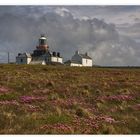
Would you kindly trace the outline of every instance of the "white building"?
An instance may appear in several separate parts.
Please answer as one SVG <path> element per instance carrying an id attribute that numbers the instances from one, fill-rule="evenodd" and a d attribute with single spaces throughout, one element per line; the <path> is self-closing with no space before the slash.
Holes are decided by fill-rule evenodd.
<path id="1" fill-rule="evenodd" d="M 32 58 L 31 54 L 27 53 L 23 53 L 22 55 L 20 52 L 16 58 L 16 63 L 19 64 L 29 64 L 31 62 Z"/>
<path id="2" fill-rule="evenodd" d="M 87 53 L 83 54 L 80 54 L 79 51 L 76 51 L 74 55 L 75 56 L 72 56 L 71 60 L 66 61 L 65 64 L 67 65 L 74 66 L 78 66 L 82 67 L 80 66 L 92 67 L 93 63 L 92 65 L 93 61 L 92 63 L 92 58 L 88 56 L 88 54 Z"/>
<path id="3" fill-rule="evenodd" d="M 43 34 L 39 39 L 39 44 L 33 52 L 32 54 L 26 53 L 21 54 L 20 52 L 16 58 L 16 64 L 40 64 L 42 65 L 54 63 L 57 64 L 55 63 L 62 64 L 63 62 L 63 58 L 61 57 L 59 52 L 52 52 L 49 50 L 49 46 L 47 44 L 47 39 Z"/>
<path id="4" fill-rule="evenodd" d="M 45 55 L 46 56 L 44 56 L 47 63 L 55 62 L 62 63 L 63 63 L 63 61 L 62 57 L 61 57 L 59 52 L 55 53 L 57 52 L 52 52 L 48 51 Z"/>

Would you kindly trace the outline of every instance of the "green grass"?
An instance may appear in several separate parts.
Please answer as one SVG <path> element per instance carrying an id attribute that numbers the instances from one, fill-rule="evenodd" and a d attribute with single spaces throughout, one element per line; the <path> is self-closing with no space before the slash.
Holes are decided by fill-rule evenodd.
<path id="1" fill-rule="evenodd" d="M 8 65 L 0 65 L 0 134 L 140 134 L 140 120 L 139 122 L 140 114 L 140 108 L 136 108 L 140 103 L 140 79 L 140 69 L 120 68 L 97 68 L 54 66 L 28 65 Z M 100 98 L 104 96 L 108 97 L 116 95 L 114 96 L 127 95 L 134 97 L 130 100 L 120 100 L 122 101 L 101 99 Z M 35 99 L 28 102 L 21 102 L 21 96 L 33 97 Z M 9 92 L 4 92 L 2 88 L 9 89 Z M 43 98 L 43 100 L 39 100 L 36 98 Z"/>

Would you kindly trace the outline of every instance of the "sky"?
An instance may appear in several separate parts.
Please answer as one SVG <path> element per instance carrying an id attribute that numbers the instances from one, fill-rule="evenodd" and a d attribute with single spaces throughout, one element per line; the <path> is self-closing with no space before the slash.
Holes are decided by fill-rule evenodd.
<path id="1" fill-rule="evenodd" d="M 65 61 L 71 58 L 75 51 L 78 50 L 82 53 L 88 52 L 88 54 L 92 57 L 94 65 L 111 66 L 140 66 L 140 6 L 0 6 L 0 62 L 7 62 L 7 52 L 10 52 L 10 60 L 15 61 L 16 54 L 27 52 L 31 53 L 35 49 L 38 44 L 38 39 L 42 33 L 46 34 L 51 51 L 60 51 L 61 55 Z"/>

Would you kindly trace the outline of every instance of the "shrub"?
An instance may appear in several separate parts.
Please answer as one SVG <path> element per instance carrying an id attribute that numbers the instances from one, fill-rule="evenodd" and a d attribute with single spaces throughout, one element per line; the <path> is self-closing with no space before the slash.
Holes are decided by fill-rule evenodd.
<path id="1" fill-rule="evenodd" d="M 52 100 L 59 100 L 59 95 L 56 93 L 52 93 L 51 95 L 50 93 L 49 99 Z"/>
<path id="2" fill-rule="evenodd" d="M 62 114 L 61 108 L 57 107 L 56 107 L 55 111 L 56 109 L 56 114 L 59 116 L 63 115 Z"/>
<path id="3" fill-rule="evenodd" d="M 0 95 L 0 100 L 8 100 L 17 99 L 18 97 L 17 93 L 11 93 L 7 94 L 4 94 Z"/>
<path id="4" fill-rule="evenodd" d="M 104 134 L 116 134 L 117 132 L 116 133 L 115 128 L 111 125 L 109 125 L 103 124 L 102 128 L 101 131 L 102 129 L 101 133 Z"/>
<path id="5" fill-rule="evenodd" d="M 95 90 L 96 95 L 99 95 L 103 92 L 99 89 Z"/>
<path id="6" fill-rule="evenodd" d="M 76 115 L 80 117 L 91 117 L 91 115 L 88 110 L 81 107 L 78 107 L 76 110 Z"/>
<path id="7" fill-rule="evenodd" d="M 52 81 L 49 81 L 47 84 L 48 87 L 54 87 L 55 85 L 56 84 Z"/>
<path id="8" fill-rule="evenodd" d="M 82 93 L 83 96 L 89 97 L 90 93 L 88 90 L 83 90 Z"/>
<path id="9" fill-rule="evenodd" d="M 48 116 L 47 117 L 45 121 L 47 124 L 52 124 L 61 123 L 65 124 L 63 123 L 70 123 L 72 120 L 73 119 L 69 116 L 65 114 L 58 115 L 56 114 L 52 114 Z"/>

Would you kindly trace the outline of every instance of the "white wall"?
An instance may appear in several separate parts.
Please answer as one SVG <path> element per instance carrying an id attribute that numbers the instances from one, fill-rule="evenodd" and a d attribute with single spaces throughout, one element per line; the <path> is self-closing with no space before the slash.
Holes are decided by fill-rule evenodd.
<path id="1" fill-rule="evenodd" d="M 46 62 L 44 61 L 43 60 L 42 65 L 46 65 Z"/>
<path id="2" fill-rule="evenodd" d="M 51 57 L 51 62 L 57 62 L 57 57 Z"/>
<path id="3" fill-rule="evenodd" d="M 91 59 L 87 59 L 83 58 L 82 60 L 82 64 L 83 66 L 87 66 L 91 67 L 92 65 L 92 60 Z"/>
<path id="4" fill-rule="evenodd" d="M 70 63 L 70 66 L 75 66 L 82 67 L 82 64 Z"/>
<path id="5" fill-rule="evenodd" d="M 58 57 L 57 60 L 59 63 L 63 63 L 63 59 Z"/>
<path id="6" fill-rule="evenodd" d="M 56 57 L 51 57 L 51 62 L 58 62 L 62 63 L 63 62 L 62 58 Z"/>
<path id="7" fill-rule="evenodd" d="M 81 63 L 83 66 L 87 66 L 92 67 L 92 59 L 90 59 L 82 58 L 81 55 L 80 57 L 78 53 L 75 53 L 75 55 L 71 57 L 73 58 L 71 59 L 72 61 L 81 62 Z M 74 65 L 75 65 L 75 63 L 71 64 Z M 77 65 L 78 65 L 78 64 L 77 63 Z"/>
<path id="8" fill-rule="evenodd" d="M 31 62 L 32 58 L 27 58 L 27 64 L 29 64 Z"/>

